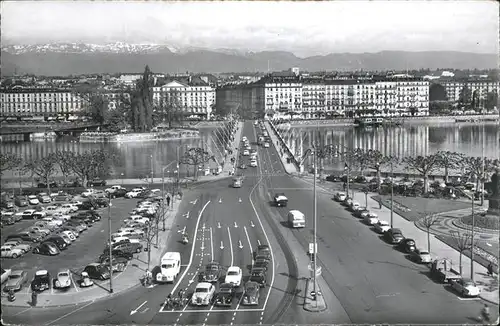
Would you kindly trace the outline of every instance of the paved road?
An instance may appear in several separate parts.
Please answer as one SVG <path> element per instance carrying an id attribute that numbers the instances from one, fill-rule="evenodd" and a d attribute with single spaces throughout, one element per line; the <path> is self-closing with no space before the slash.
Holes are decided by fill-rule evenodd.
<path id="1" fill-rule="evenodd" d="M 286 214 L 291 209 L 299 209 L 308 216 L 312 215 L 312 194 L 310 185 L 301 180 L 285 175 L 276 150 L 259 148 L 259 167 L 243 170 L 246 177 L 241 189 L 230 188 L 231 178 L 208 183 L 187 193 L 180 207 L 174 232 L 186 228 L 195 244 L 185 245 L 179 243 L 180 237 L 171 236 L 168 251 L 181 251 L 184 268 L 177 283 L 146 288 L 137 288 L 108 300 L 76 307 L 45 310 L 31 309 L 24 311 L 13 308 L 4 309 L 4 317 L 7 322 L 41 324 L 57 323 L 72 324 L 78 323 L 95 324 L 189 324 L 334 323 L 474 323 L 480 308 L 480 301 L 461 299 L 441 285 L 429 280 L 425 268 L 411 262 L 389 245 L 380 240 L 376 234 L 333 201 L 330 195 L 323 192 L 318 195 L 318 218 L 319 262 L 323 269 L 323 276 L 319 281 L 329 309 L 321 314 L 306 313 L 302 308 L 304 277 L 308 276 L 308 258 L 306 254 L 308 243 L 312 241 L 310 217 L 304 230 L 293 230 L 285 226 Z M 270 243 L 273 253 L 273 279 L 269 280 L 270 286 L 261 291 L 261 301 L 257 307 L 243 307 L 238 301 L 230 309 L 185 307 L 185 311 L 165 311 L 162 305 L 167 294 L 182 287 L 192 291 L 196 283 L 197 273 L 213 258 L 226 267 L 234 263 L 244 269 L 244 275 L 248 275 L 247 265 L 251 265 L 251 250 L 259 243 Z M 273 208 L 270 203 L 274 192 L 285 192 L 289 200 L 289 208 Z M 255 131 L 251 123 L 246 123 L 243 134 L 255 142 Z"/>

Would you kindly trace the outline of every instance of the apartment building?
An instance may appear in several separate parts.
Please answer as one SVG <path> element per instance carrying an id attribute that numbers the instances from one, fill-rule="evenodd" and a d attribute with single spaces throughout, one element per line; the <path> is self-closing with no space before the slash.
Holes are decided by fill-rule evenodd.
<path id="1" fill-rule="evenodd" d="M 25 88 L 25 87 L 16 86 L 9 89 L 3 89 L 0 95 L 1 100 L 0 111 L 2 117 L 20 117 L 43 118 L 46 120 L 52 118 L 68 118 L 81 112 L 88 104 L 86 100 L 77 94 L 68 89 Z"/>
<path id="2" fill-rule="evenodd" d="M 444 86 L 449 101 L 455 102 L 459 101 L 460 95 L 464 87 L 467 87 L 470 91 L 471 94 L 477 91 L 479 96 L 480 101 L 485 100 L 488 93 L 493 92 L 500 94 L 500 82 L 488 79 L 469 79 L 471 80 L 452 81 L 448 81 L 440 82 L 440 84 Z"/>
<path id="3" fill-rule="evenodd" d="M 215 89 L 199 78 L 189 76 L 184 78 L 175 78 L 159 79 L 156 85 L 152 88 L 153 92 L 153 100 L 157 107 L 161 110 L 162 105 L 173 106 L 177 110 L 181 112 L 186 116 L 191 118 L 210 119 L 215 103 Z"/>

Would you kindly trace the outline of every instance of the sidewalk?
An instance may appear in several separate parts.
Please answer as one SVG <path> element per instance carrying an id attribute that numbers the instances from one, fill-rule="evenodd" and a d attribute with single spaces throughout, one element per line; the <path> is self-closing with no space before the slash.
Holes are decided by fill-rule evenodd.
<path id="1" fill-rule="evenodd" d="M 112 284 L 113 286 L 113 294 L 109 293 L 109 281 L 94 281 L 95 285 L 88 288 L 81 288 L 75 285 L 76 290 L 67 293 L 55 291 L 52 294 L 50 290 L 38 295 L 38 303 L 36 308 L 41 308 L 67 306 L 80 304 L 109 298 L 130 289 L 141 285 L 140 280 L 144 275 L 147 268 L 148 252 L 144 251 L 139 254 L 135 255 L 123 272 L 114 275 Z M 181 201 L 177 200 L 173 204 L 170 210 L 166 212 L 165 232 L 162 231 L 162 221 L 159 225 L 160 229 L 158 247 L 153 247 L 156 244 L 154 240 L 151 247 L 151 271 L 158 264 L 168 242 L 173 224 Z M 31 307 L 31 291 L 23 293 L 21 291 L 16 294 L 16 300 L 13 302 L 9 302 L 6 297 L 2 296 L 1 304 L 6 306 Z M 79 279 L 76 273 L 80 271 L 73 271 L 73 283 Z M 24 286 L 29 287 L 29 282 Z"/>
<path id="2" fill-rule="evenodd" d="M 481 289 L 481 298 L 493 304 L 499 305 L 499 296 L 498 273 L 493 277 L 487 275 L 487 269 L 479 263 L 474 262 L 474 279 L 476 283 Z M 427 235 L 426 231 L 421 230 L 412 222 L 408 221 L 398 214 L 393 213 L 393 221 L 394 227 L 401 229 L 404 236 L 415 240 L 418 246 L 427 249 Z M 438 239 L 432 234 L 429 242 L 431 242 L 430 251 L 433 258 L 447 258 L 451 260 L 455 269 L 459 268 L 458 264 L 459 260 L 459 252 Z M 390 209 L 384 206 L 379 210 L 379 203 L 372 198 L 369 193 L 368 198 L 368 208 L 376 213 L 380 220 L 384 220 L 390 222 Z M 464 272 L 464 277 L 470 278 L 469 272 L 471 264 L 470 258 L 462 254 L 462 269 Z M 354 196 L 354 200 L 358 202 L 363 206 L 365 203 L 365 193 L 355 192 Z"/>
<path id="3" fill-rule="evenodd" d="M 266 121 L 265 124 L 266 129 L 271 139 L 272 143 L 279 155 L 278 155 L 282 163 L 287 174 L 295 175 L 298 173 L 296 165 L 293 163 L 287 163 L 287 158 L 293 158 L 288 148 L 278 137 L 271 126 L 269 121 Z"/>
<path id="4" fill-rule="evenodd" d="M 230 159 L 226 160 L 226 163 L 221 174 L 221 176 L 226 176 L 236 172 L 236 167 L 238 163 L 239 154 L 239 146 L 241 138 L 241 136 L 243 128 L 243 122 L 238 122 L 237 125 L 234 139 L 231 145 L 231 149 L 233 149 L 233 154 L 229 156 L 236 158 L 235 159 L 235 163 L 233 165 L 230 161 Z"/>

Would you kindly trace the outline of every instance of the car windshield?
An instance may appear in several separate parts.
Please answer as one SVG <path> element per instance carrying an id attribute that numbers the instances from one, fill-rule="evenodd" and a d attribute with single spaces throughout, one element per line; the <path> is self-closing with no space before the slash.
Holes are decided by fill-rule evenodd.
<path id="1" fill-rule="evenodd" d="M 470 281 L 464 281 L 463 285 L 466 286 L 476 286 L 476 284 L 474 282 Z"/>
<path id="2" fill-rule="evenodd" d="M 9 278 L 12 279 L 16 279 L 21 277 L 21 275 L 19 274 L 12 274 L 14 275 L 10 275 Z"/>
<path id="3" fill-rule="evenodd" d="M 215 271 L 216 270 L 218 270 L 218 266 L 214 265 L 211 265 L 210 267 L 209 265 L 207 269 Z"/>
<path id="4" fill-rule="evenodd" d="M 228 271 L 228 276 L 237 276 L 238 274 L 238 272 L 234 271 L 230 271 L 229 273 Z"/>
<path id="5" fill-rule="evenodd" d="M 421 251 L 420 254 L 423 255 L 428 255 L 430 254 L 426 251 Z"/>
<path id="6" fill-rule="evenodd" d="M 175 266 L 172 264 L 164 264 L 163 263 L 162 268 L 167 269 L 172 268 Z"/>
<path id="7" fill-rule="evenodd" d="M 59 273 L 59 276 L 62 277 L 68 277 L 69 275 L 70 274 L 66 272 L 63 272 Z"/>
<path id="8" fill-rule="evenodd" d="M 208 288 L 198 287 L 200 288 L 196 288 L 195 292 L 198 293 L 204 293 L 208 292 Z"/>

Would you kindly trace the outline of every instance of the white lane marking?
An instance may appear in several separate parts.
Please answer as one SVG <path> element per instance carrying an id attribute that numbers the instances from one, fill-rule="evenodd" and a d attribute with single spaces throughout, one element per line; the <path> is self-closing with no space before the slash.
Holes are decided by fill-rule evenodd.
<path id="1" fill-rule="evenodd" d="M 213 262 L 214 258 L 213 258 L 214 256 L 214 251 L 213 242 L 213 238 L 212 227 L 210 227 L 210 233 L 211 249 L 211 259 Z"/>
<path id="2" fill-rule="evenodd" d="M 235 220 L 234 225 L 235 226 L 233 227 L 238 228 L 238 226 Z"/>
<path id="3" fill-rule="evenodd" d="M 17 316 L 33 308 L 31 307 L 28 308 L 23 310 L 11 316 Z"/>
<path id="4" fill-rule="evenodd" d="M 224 248 L 223 242 L 221 239 L 221 244 L 220 249 L 223 250 Z"/>
<path id="5" fill-rule="evenodd" d="M 234 257 L 232 241 L 230 232 L 230 228 L 228 227 L 227 227 L 229 239 L 230 245 L 231 262 L 230 266 L 233 266 Z"/>
<path id="6" fill-rule="evenodd" d="M 195 245 L 195 241 L 193 241 L 191 250 L 190 259 L 188 264 L 184 272 L 179 279 L 174 287 L 171 291 L 171 293 L 175 293 L 176 290 L 181 283 L 183 279 L 186 275 L 190 268 L 192 264 L 194 256 Z M 199 225 L 202 215 L 204 211 L 210 202 L 209 200 L 203 207 L 200 212 L 196 223 L 194 236 L 193 239 L 196 239 Z M 161 306 L 160 312 L 164 309 L 165 303 Z"/>
<path id="7" fill-rule="evenodd" d="M 139 309 L 147 303 L 147 301 L 145 301 L 135 309 L 133 310 L 131 310 L 130 315 L 132 315 L 138 312 Z"/>
<path id="8" fill-rule="evenodd" d="M 72 274 L 70 272 L 70 279 L 76 291 L 79 292 L 79 290 L 76 284 L 76 283 L 73 278 Z"/>
<path id="9" fill-rule="evenodd" d="M 260 240 L 257 240 L 258 246 L 262 245 L 261 244 Z"/>
<path id="10" fill-rule="evenodd" d="M 252 267 L 254 263 L 253 254 L 253 250 L 246 227 L 244 227 L 244 229 L 248 243 L 249 244 L 250 252 L 252 259 Z"/>
<path id="11" fill-rule="evenodd" d="M 260 312 L 264 311 L 264 308 L 257 308 L 255 309 L 240 309 L 236 310 L 234 309 L 228 310 L 230 309 L 224 310 L 225 309 L 215 310 L 208 310 L 210 309 L 202 310 L 193 309 L 183 310 L 187 313 L 206 313 L 209 311 L 212 313 L 218 313 L 239 312 Z M 161 313 L 179 313 L 179 311 L 173 310 L 164 310 L 166 311 L 161 311 Z"/>
<path id="12" fill-rule="evenodd" d="M 264 310 L 267 306 L 267 303 L 269 299 L 271 291 L 273 287 L 275 279 L 274 255 L 271 243 L 266 232 L 261 220 L 258 214 L 254 204 L 251 198 L 251 196 L 253 192 L 262 180 L 264 178 L 260 177 L 260 179 L 253 188 L 249 195 L 249 200 L 259 223 L 263 233 L 265 237 L 271 253 L 271 265 L 273 269 L 271 276 L 272 274 L 271 284 L 270 284 L 268 293 L 264 303 Z"/>
<path id="13" fill-rule="evenodd" d="M 83 309 L 89 306 L 95 302 L 94 300 L 90 302 L 74 310 L 73 310 L 66 314 L 50 322 L 45 324 L 47 326 L 51 325 L 69 316 L 74 313 Z"/>

